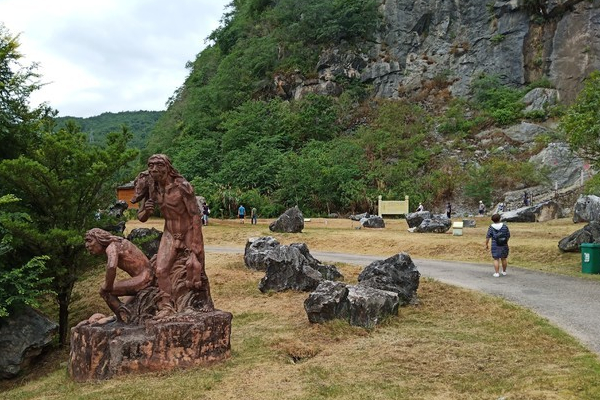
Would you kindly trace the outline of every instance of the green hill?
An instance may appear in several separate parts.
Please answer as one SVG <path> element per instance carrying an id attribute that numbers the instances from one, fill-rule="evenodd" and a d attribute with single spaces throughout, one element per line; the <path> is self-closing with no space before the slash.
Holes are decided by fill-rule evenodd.
<path id="1" fill-rule="evenodd" d="M 134 136 L 129 146 L 139 149 L 145 148 L 150 133 L 164 112 L 160 111 L 125 111 L 116 113 L 107 112 L 99 115 L 87 118 L 73 117 L 68 116 L 56 118 L 56 130 L 65 127 L 68 121 L 72 121 L 81 128 L 81 131 L 87 134 L 91 142 L 102 144 L 105 143 L 106 135 L 111 132 L 117 132 L 121 131 L 123 127 L 127 127 L 129 131 Z"/>

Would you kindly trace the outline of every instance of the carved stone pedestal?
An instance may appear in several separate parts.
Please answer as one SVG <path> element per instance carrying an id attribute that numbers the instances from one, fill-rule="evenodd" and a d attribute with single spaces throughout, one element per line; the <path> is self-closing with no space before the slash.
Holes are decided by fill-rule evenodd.
<path id="1" fill-rule="evenodd" d="M 109 379 L 116 375 L 168 370 L 210 364 L 229 358 L 230 354 L 231 313 L 216 310 L 209 312 L 190 311 L 157 320 L 147 320 L 139 325 L 126 324 L 115 322 L 102 325 L 91 324 L 74 327 L 71 331 L 69 374 L 76 381 Z"/>

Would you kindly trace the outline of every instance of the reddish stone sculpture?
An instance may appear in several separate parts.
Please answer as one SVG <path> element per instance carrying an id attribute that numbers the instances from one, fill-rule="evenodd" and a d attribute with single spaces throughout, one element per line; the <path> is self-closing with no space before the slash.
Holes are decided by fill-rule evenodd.
<path id="1" fill-rule="evenodd" d="M 125 238 L 113 235 L 106 231 L 98 228 L 94 228 L 88 231 L 85 238 L 85 245 L 90 253 L 98 255 L 106 253 L 107 261 L 105 281 L 100 290 L 100 295 L 104 299 L 119 321 L 127 321 L 130 313 L 124 303 L 120 301 L 119 296 L 133 296 L 152 284 L 154 276 L 148 259 L 143 252 Z M 132 278 L 115 282 L 118 267 L 129 274 Z"/>
<path id="2" fill-rule="evenodd" d="M 208 278 L 205 272 L 205 261 L 201 219 L 193 188 L 175 169 L 166 155 L 156 154 L 148 159 L 148 170 L 140 173 L 136 179 L 133 202 L 141 202 L 137 218 L 145 223 L 158 205 L 165 221 L 164 230 L 157 254 L 150 260 L 134 245 L 127 240 L 94 228 L 86 233 L 86 247 L 92 254 L 107 254 L 106 278 L 100 293 L 115 314 L 114 318 L 95 314 L 72 329 L 69 372 L 75 380 L 106 379 L 122 373 L 168 370 L 173 368 L 208 364 L 230 357 L 231 313 L 214 310 Z M 131 275 L 130 279 L 115 281 L 117 267 Z M 127 301 L 120 300 L 118 296 L 134 296 Z"/>

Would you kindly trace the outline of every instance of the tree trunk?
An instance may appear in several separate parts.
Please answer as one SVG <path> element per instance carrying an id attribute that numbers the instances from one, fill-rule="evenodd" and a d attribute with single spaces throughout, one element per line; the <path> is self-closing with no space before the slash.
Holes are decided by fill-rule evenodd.
<path id="1" fill-rule="evenodd" d="M 59 305 L 59 344 L 61 347 L 67 344 L 68 339 L 69 327 L 69 306 L 71 294 L 71 290 L 65 290 L 58 293 L 57 297 Z"/>

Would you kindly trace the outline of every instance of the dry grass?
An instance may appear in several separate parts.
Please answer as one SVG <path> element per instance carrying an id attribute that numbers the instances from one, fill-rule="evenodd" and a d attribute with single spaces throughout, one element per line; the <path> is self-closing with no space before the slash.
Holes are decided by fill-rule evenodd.
<path id="1" fill-rule="evenodd" d="M 12 382 L 0 396 L 7 399 L 134 399 L 151 398 L 190 399 L 486 399 L 600 399 L 600 360 L 570 337 L 530 312 L 493 297 L 423 279 L 419 289 L 420 305 L 402 308 L 397 318 L 391 318 L 373 330 L 351 327 L 339 321 L 320 325 L 308 323 L 303 307 L 307 293 L 293 292 L 261 294 L 256 287 L 264 274 L 245 268 L 241 255 L 209 254 L 207 258 L 207 269 L 216 306 L 233 313 L 232 358 L 213 367 L 138 376 L 125 376 L 105 382 L 78 384 L 71 381 L 59 361 L 67 359 L 65 353 L 57 353 L 55 362 L 34 379 Z M 326 221 L 313 219 L 301 235 L 275 235 L 282 243 L 305 241 L 311 250 L 350 251 L 356 253 L 389 255 L 404 250 L 416 258 L 441 258 L 488 262 L 483 246 L 484 227 L 465 230 L 465 236 L 407 234 L 404 221 L 390 221 L 384 231 L 355 230 L 349 220 Z M 558 239 L 578 228 L 559 221 L 548 224 L 513 225 L 513 253 L 516 259 L 521 245 L 535 253 L 550 255 Z M 212 221 L 205 233 L 206 245 L 242 247 L 249 236 L 270 235 L 266 222 L 255 226 L 228 221 Z M 73 320 L 79 320 L 98 310 L 106 311 L 96 292 L 103 277 L 100 268 L 85 275 L 76 289 L 78 299 L 73 306 Z M 541 262 L 526 250 L 521 250 L 522 264 L 532 268 L 562 269 L 560 256 L 548 262 Z M 348 282 L 356 282 L 359 268 L 348 265 L 338 265 Z M 575 275 L 576 259 L 573 255 L 567 272 Z M 546 248 L 545 241 L 553 241 Z"/>
<path id="2" fill-rule="evenodd" d="M 359 223 L 346 219 L 325 219 L 315 218 L 305 224 L 305 230 L 299 234 L 275 234 L 269 231 L 268 226 L 269 220 L 259 220 L 259 225 L 241 224 L 234 220 L 211 220 L 211 225 L 204 229 L 205 245 L 243 247 L 248 237 L 257 236 L 275 236 L 281 243 L 305 242 L 311 251 L 330 251 L 346 253 L 388 256 L 401 252 L 406 252 L 413 258 L 454 260 L 481 263 L 491 263 L 490 252 L 484 248 L 486 230 L 491 222 L 488 218 L 476 218 L 477 228 L 463 228 L 463 236 L 452 236 L 452 230 L 445 234 L 417 234 L 408 232 L 406 221 L 402 219 L 394 219 L 386 220 L 386 228 L 382 230 L 358 229 Z M 527 268 L 571 275 L 580 275 L 581 261 L 579 253 L 561 253 L 557 247 L 559 240 L 582 228 L 583 224 L 575 224 L 568 218 L 542 223 L 515 223 L 509 224 L 511 231 L 511 251 L 509 264 Z M 153 221 L 157 229 L 162 229 L 162 221 Z M 133 229 L 138 222 L 128 223 L 128 228 Z"/>

